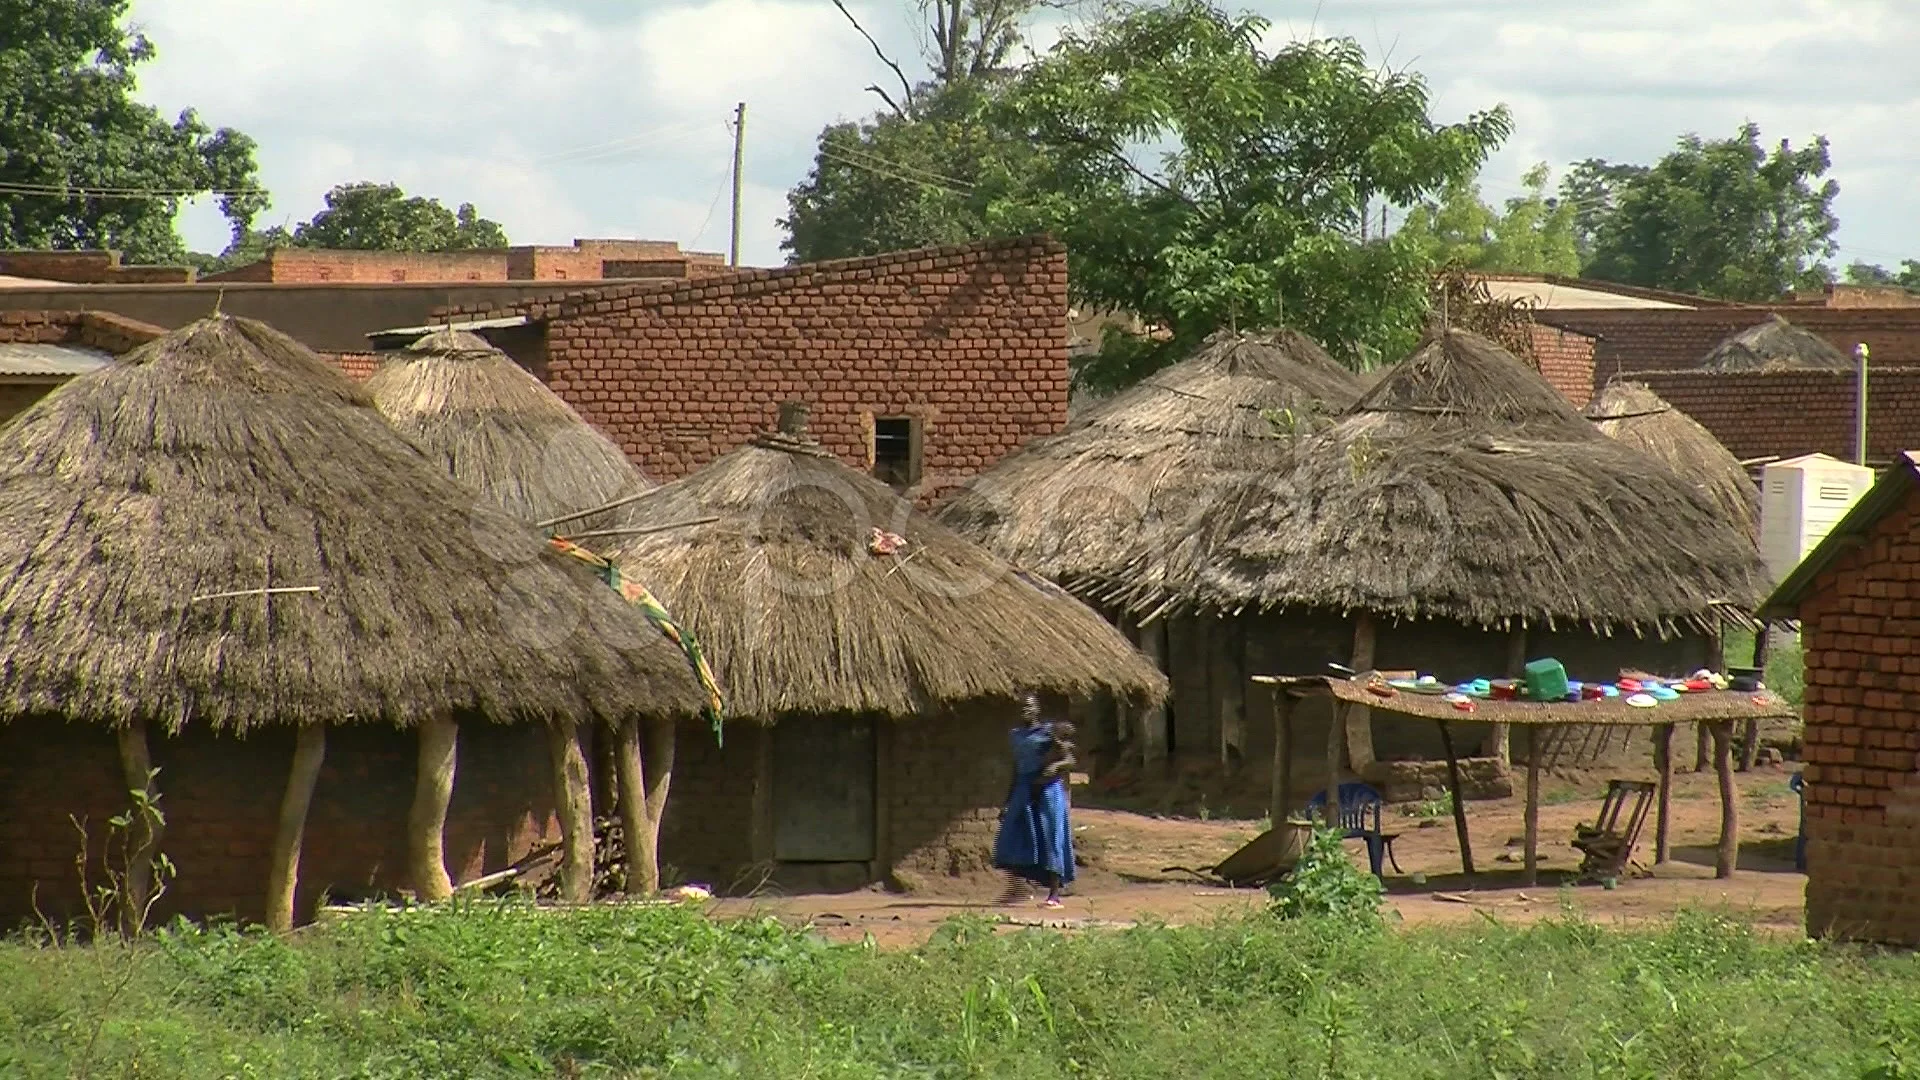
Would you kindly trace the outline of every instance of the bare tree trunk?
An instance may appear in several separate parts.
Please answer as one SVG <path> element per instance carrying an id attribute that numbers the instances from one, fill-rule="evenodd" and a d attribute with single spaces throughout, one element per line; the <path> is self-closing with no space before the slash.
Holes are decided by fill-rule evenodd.
<path id="1" fill-rule="evenodd" d="M 320 723 L 309 723 L 298 728 L 291 767 L 280 810 L 271 857 L 266 903 L 266 921 L 271 930 L 284 934 L 292 929 L 295 917 L 295 903 L 304 830 L 325 751 L 325 726 Z"/>
<path id="2" fill-rule="evenodd" d="M 452 896 L 452 882 L 445 867 L 444 830 L 455 781 L 458 728 L 450 716 L 434 715 L 422 719 L 419 725 L 419 750 L 415 791 L 407 825 L 409 875 L 417 896 L 424 901 L 440 901 Z"/>
<path id="3" fill-rule="evenodd" d="M 625 848 L 626 870 L 625 892 L 629 895 L 647 895 L 658 891 L 659 882 L 657 851 L 652 841 L 653 831 L 645 795 L 645 772 L 638 720 L 629 719 L 616 727 L 615 761 L 618 779 L 618 801 Z"/>
<path id="4" fill-rule="evenodd" d="M 670 718 L 651 718 L 646 721 L 646 804 L 650 830 L 649 843 L 657 861 L 660 834 L 675 764 L 677 733 L 676 723 Z"/>
<path id="5" fill-rule="evenodd" d="M 554 720 L 547 726 L 556 807 L 559 813 L 562 832 L 563 856 L 559 872 L 559 886 L 562 899 L 570 903 L 586 903 L 592 899 L 594 882 L 594 851 L 590 787 L 586 762 L 579 743 L 577 724 L 570 720 Z"/>
<path id="6" fill-rule="evenodd" d="M 146 914 L 152 899 L 153 864 L 159 850 L 164 824 L 151 814 L 139 814 L 129 825 L 140 832 L 124 871 L 126 879 L 121 918 L 123 932 L 133 936 L 143 932 Z M 144 792 L 150 804 L 159 794 L 153 772 L 145 722 L 135 719 L 116 733 L 124 780 L 129 793 Z"/>

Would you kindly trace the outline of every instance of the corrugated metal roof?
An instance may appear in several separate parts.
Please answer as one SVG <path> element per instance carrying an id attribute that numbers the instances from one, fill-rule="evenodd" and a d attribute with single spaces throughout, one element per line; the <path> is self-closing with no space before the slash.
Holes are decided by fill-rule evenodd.
<path id="1" fill-rule="evenodd" d="M 80 346 L 28 343 L 0 343 L 0 376 L 57 378 L 85 374 L 103 367 L 112 360 L 111 354 L 101 350 Z"/>

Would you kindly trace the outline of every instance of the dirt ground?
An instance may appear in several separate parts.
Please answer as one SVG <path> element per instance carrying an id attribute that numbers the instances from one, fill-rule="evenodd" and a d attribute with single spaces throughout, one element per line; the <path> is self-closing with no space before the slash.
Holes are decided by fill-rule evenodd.
<path id="1" fill-rule="evenodd" d="M 1672 805 L 1672 858 L 1647 877 L 1621 878 L 1613 890 L 1597 885 L 1565 887 L 1581 857 L 1569 844 L 1576 824 L 1595 817 L 1608 777 L 1562 773 L 1542 781 L 1539 885 L 1524 888 L 1521 860 L 1524 823 L 1523 798 L 1467 803 L 1469 834 L 1477 875 L 1464 875 L 1452 816 L 1421 817 L 1442 807 L 1388 807 L 1388 830 L 1400 832 L 1393 849 L 1402 872 L 1387 868 L 1388 905 L 1407 924 L 1464 922 L 1484 915 L 1514 923 L 1557 914 L 1565 903 L 1597 922 L 1631 924 L 1662 920 L 1687 907 L 1729 911 L 1763 928 L 1796 933 L 1802 929 L 1805 878 L 1791 866 L 1799 808 L 1785 769 L 1763 767 L 1737 777 L 1742 842 L 1737 873 L 1724 882 L 1712 876 L 1721 813 L 1713 774 L 1677 774 Z M 716 917 L 770 915 L 811 926 L 832 940 L 858 941 L 870 933 L 882 947 L 922 943 L 939 924 L 963 912 L 1004 917 L 1010 926 L 1124 926 L 1143 918 L 1175 924 L 1196 922 L 1263 904 L 1265 892 L 1211 887 L 1165 867 L 1210 867 L 1259 833 L 1262 820 L 1180 817 L 1078 805 L 1073 813 L 1077 844 L 1085 861 L 1062 910 L 1045 910 L 1035 901 L 1007 908 L 995 906 L 998 880 L 947 881 L 924 893 L 904 894 L 875 890 L 833 895 L 762 896 L 713 902 Z M 1635 855 L 1636 862 L 1651 864 L 1655 821 L 1650 813 Z M 1355 840 L 1347 845 L 1357 865 L 1365 866 L 1364 846 Z M 1077 803 L 1097 802 L 1098 794 L 1078 788 Z"/>

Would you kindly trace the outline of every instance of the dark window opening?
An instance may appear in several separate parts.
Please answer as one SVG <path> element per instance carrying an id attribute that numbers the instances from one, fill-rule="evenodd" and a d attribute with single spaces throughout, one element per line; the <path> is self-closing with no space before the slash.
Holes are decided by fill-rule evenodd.
<path id="1" fill-rule="evenodd" d="M 881 417 L 874 420 L 874 443 L 872 475 L 897 489 L 904 489 L 918 483 L 921 477 L 922 439 L 922 425 L 920 419 L 908 417 Z"/>

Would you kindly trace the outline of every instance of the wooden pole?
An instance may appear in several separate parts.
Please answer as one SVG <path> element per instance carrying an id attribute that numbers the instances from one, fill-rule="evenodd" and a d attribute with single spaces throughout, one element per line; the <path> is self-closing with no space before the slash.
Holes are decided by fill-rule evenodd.
<path id="1" fill-rule="evenodd" d="M 291 766 L 280 809 L 271 856 L 266 904 L 266 921 L 270 930 L 280 933 L 290 932 L 295 922 L 295 904 L 305 825 L 325 754 L 325 725 L 315 722 L 298 727 Z"/>
<path id="2" fill-rule="evenodd" d="M 675 765 L 677 726 L 673 719 L 665 717 L 649 717 L 645 722 L 646 786 L 646 811 L 649 833 L 648 842 L 656 861 L 655 872 L 656 881 L 658 876 L 657 863 L 662 825 Z"/>
<path id="3" fill-rule="evenodd" d="M 1712 734 L 1710 723 L 1700 722 L 1696 727 L 1696 748 L 1694 769 L 1696 773 L 1705 771 L 1709 763 Z M 1718 671 L 1724 670 L 1724 640 L 1717 628 L 1708 641 L 1708 666 L 1711 670 Z"/>
<path id="4" fill-rule="evenodd" d="M 585 759 L 580 747 L 577 724 L 571 720 L 554 720 L 547 728 L 556 809 L 560 820 L 563 854 L 558 874 L 560 895 L 565 902 L 581 904 L 592 900 L 594 885 L 594 851 L 590 786 Z"/>
<path id="5" fill-rule="evenodd" d="M 1673 774 L 1672 745 L 1675 725 L 1669 723 L 1657 725 L 1654 731 L 1654 755 L 1658 778 L 1656 814 L 1655 865 L 1667 862 L 1670 856 L 1670 821 Z"/>
<path id="6" fill-rule="evenodd" d="M 1517 625 L 1509 630 L 1505 677 L 1514 680 L 1519 680 L 1524 676 L 1527 646 L 1527 632 L 1524 625 Z M 1489 724 L 1488 745 L 1488 755 L 1497 758 L 1502 768 L 1509 768 L 1511 764 L 1511 742 L 1509 725 L 1502 723 Z"/>
<path id="7" fill-rule="evenodd" d="M 1269 821 L 1272 827 L 1278 828 L 1286 822 L 1294 804 L 1291 778 L 1293 750 L 1292 697 L 1283 687 L 1273 686 L 1274 749 Z"/>
<path id="8" fill-rule="evenodd" d="M 1140 710 L 1138 715 L 1142 764 L 1146 767 L 1167 763 L 1167 726 L 1166 703 L 1162 703 Z M 1137 628 L 1138 647 L 1154 666 L 1163 672 L 1169 672 L 1167 634 L 1164 620 L 1157 620 Z"/>
<path id="9" fill-rule="evenodd" d="M 739 102 L 736 107 L 734 122 L 734 139 L 732 173 L 732 211 L 729 253 L 729 267 L 739 267 L 741 239 L 744 148 L 744 132 L 747 110 L 746 102 Z"/>
<path id="10" fill-rule="evenodd" d="M 1738 802 L 1731 757 L 1732 721 L 1716 721 L 1712 726 L 1716 775 L 1718 779 L 1722 815 L 1721 830 L 1716 858 L 1715 877 L 1721 879 L 1731 878 L 1737 868 L 1739 840 L 1738 833 Z"/>
<path id="11" fill-rule="evenodd" d="M 1749 718 L 1744 721 L 1738 771 L 1747 772 L 1755 768 L 1759 746 L 1759 722 L 1757 718 Z M 1770 634 L 1768 626 L 1763 625 L 1756 633 L 1752 661 L 1752 666 L 1760 671 L 1763 679 L 1766 666 Z"/>
<path id="12" fill-rule="evenodd" d="M 1334 699 L 1327 739 L 1327 759 L 1328 777 L 1325 790 L 1325 803 L 1322 810 L 1326 825 L 1330 828 L 1337 824 L 1339 811 L 1338 791 L 1341 772 L 1341 749 L 1346 726 L 1340 701 Z"/>
<path id="13" fill-rule="evenodd" d="M 1439 727 L 1448 766 L 1449 787 L 1451 795 L 1452 811 L 1465 874 L 1471 879 L 1475 874 L 1465 808 L 1463 786 L 1458 761 L 1458 756 L 1451 732 L 1450 723 L 1439 721 Z"/>
<path id="14" fill-rule="evenodd" d="M 122 931 L 130 935 L 139 935 L 143 930 L 154 882 L 153 865 L 160 846 L 165 824 L 150 815 L 142 815 L 135 826 L 142 832 L 125 869 L 128 879 L 121 914 Z M 159 797 L 144 720 L 135 719 L 115 732 L 127 793 L 144 792 L 150 804 Z"/>
<path id="15" fill-rule="evenodd" d="M 1527 763 L 1524 829 L 1524 884 L 1530 887 L 1538 884 L 1538 849 L 1540 786 L 1541 740 L 1538 736 L 1538 726 L 1530 724 L 1525 727 Z"/>
<path id="16" fill-rule="evenodd" d="M 1357 774 L 1361 774 L 1374 760 L 1372 745 L 1371 711 L 1366 705 L 1349 705 L 1347 709 L 1346 755 L 1348 766 Z M 1356 615 L 1354 640 L 1351 666 L 1356 673 L 1362 673 L 1375 668 L 1376 639 L 1375 624 L 1372 616 L 1362 611 Z"/>
<path id="17" fill-rule="evenodd" d="M 652 825 L 648 814 L 642 744 L 638 722 L 630 718 L 617 726 L 614 751 L 618 793 L 618 803 L 626 857 L 625 892 L 629 895 L 649 895 L 659 890 L 658 857 L 652 839 Z"/>
<path id="18" fill-rule="evenodd" d="M 452 895 L 452 882 L 445 867 L 444 848 L 444 830 L 454 785 L 457 755 L 458 727 L 449 715 L 432 715 L 422 719 L 418 726 L 419 747 L 415 790 L 407 825 L 407 839 L 409 874 L 418 898 L 431 902 L 445 900 Z"/>

